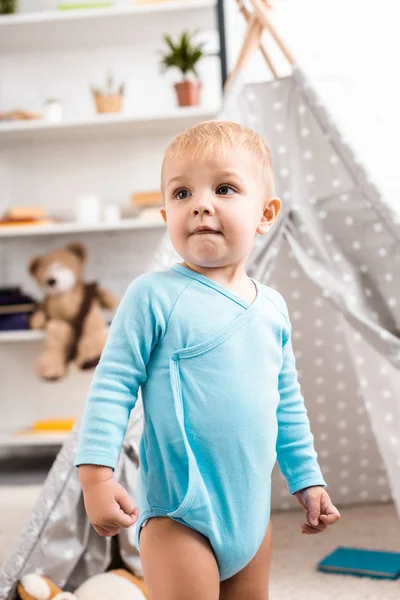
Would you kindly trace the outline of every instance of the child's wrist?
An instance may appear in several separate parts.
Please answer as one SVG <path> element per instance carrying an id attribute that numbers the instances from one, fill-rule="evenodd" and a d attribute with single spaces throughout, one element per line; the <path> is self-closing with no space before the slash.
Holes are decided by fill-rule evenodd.
<path id="1" fill-rule="evenodd" d="M 103 466 L 101 465 L 85 464 L 79 466 L 79 477 L 82 487 L 89 486 L 107 481 L 113 477 L 113 470 L 109 467 Z"/>

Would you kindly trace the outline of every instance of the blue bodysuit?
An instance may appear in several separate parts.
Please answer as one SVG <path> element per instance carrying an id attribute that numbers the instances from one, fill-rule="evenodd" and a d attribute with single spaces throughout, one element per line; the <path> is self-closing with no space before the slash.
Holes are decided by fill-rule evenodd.
<path id="1" fill-rule="evenodd" d="M 166 516 L 200 532 L 208 538 L 217 559 L 221 580 L 227 579 L 242 569 L 255 555 L 265 535 L 270 516 L 271 474 L 276 458 L 287 481 L 290 494 L 312 485 L 326 485 L 318 464 L 306 410 L 298 381 L 291 341 L 291 330 L 286 303 L 278 292 L 253 280 L 257 290 L 256 300 L 249 304 L 218 283 L 178 263 L 166 271 L 145 274 L 137 278 L 128 288 L 113 320 L 105 347 L 95 372 L 84 411 L 75 465 L 92 464 L 116 467 L 131 412 L 141 386 L 144 414 L 144 423 L 139 452 L 140 465 L 138 478 L 137 503 L 140 512 L 136 532 L 137 547 L 142 526 L 151 517 Z"/>

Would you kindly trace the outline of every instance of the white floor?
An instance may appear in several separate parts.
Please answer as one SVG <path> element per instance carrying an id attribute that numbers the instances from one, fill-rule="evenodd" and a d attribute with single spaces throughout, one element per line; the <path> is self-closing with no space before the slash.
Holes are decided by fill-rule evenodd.
<path id="1" fill-rule="evenodd" d="M 300 528 L 303 518 L 303 511 L 297 511 L 274 513 L 272 517 L 274 533 L 274 550 L 271 579 L 271 600 L 379 600 L 400 600 L 400 579 L 393 581 L 319 573 L 315 568 L 317 562 L 336 547 L 342 545 L 400 551 L 400 525 L 393 504 L 340 508 L 342 517 L 338 524 L 328 529 L 325 533 L 312 536 L 301 535 Z M 23 485 L 0 485 L 0 565 L 10 553 L 40 491 L 40 484 Z"/>

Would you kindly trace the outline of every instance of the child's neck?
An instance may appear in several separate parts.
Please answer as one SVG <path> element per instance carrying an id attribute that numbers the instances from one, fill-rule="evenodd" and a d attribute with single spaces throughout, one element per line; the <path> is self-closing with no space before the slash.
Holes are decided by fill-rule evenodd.
<path id="1" fill-rule="evenodd" d="M 200 274 L 209 278 L 229 290 L 236 295 L 244 299 L 250 304 L 254 301 L 256 294 L 256 289 L 254 284 L 246 273 L 244 264 L 226 266 L 213 268 L 203 267 L 184 261 L 182 265 Z"/>

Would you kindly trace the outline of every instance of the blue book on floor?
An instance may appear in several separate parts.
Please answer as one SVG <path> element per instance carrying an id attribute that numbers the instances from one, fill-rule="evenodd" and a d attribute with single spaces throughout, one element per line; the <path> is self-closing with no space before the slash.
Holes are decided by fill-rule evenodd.
<path id="1" fill-rule="evenodd" d="M 351 574 L 361 576 L 369 576 L 374 578 L 391 579 L 397 579 L 400 574 L 400 552 L 370 550 L 360 548 L 339 546 L 316 565 L 320 571 L 342 574 Z"/>

